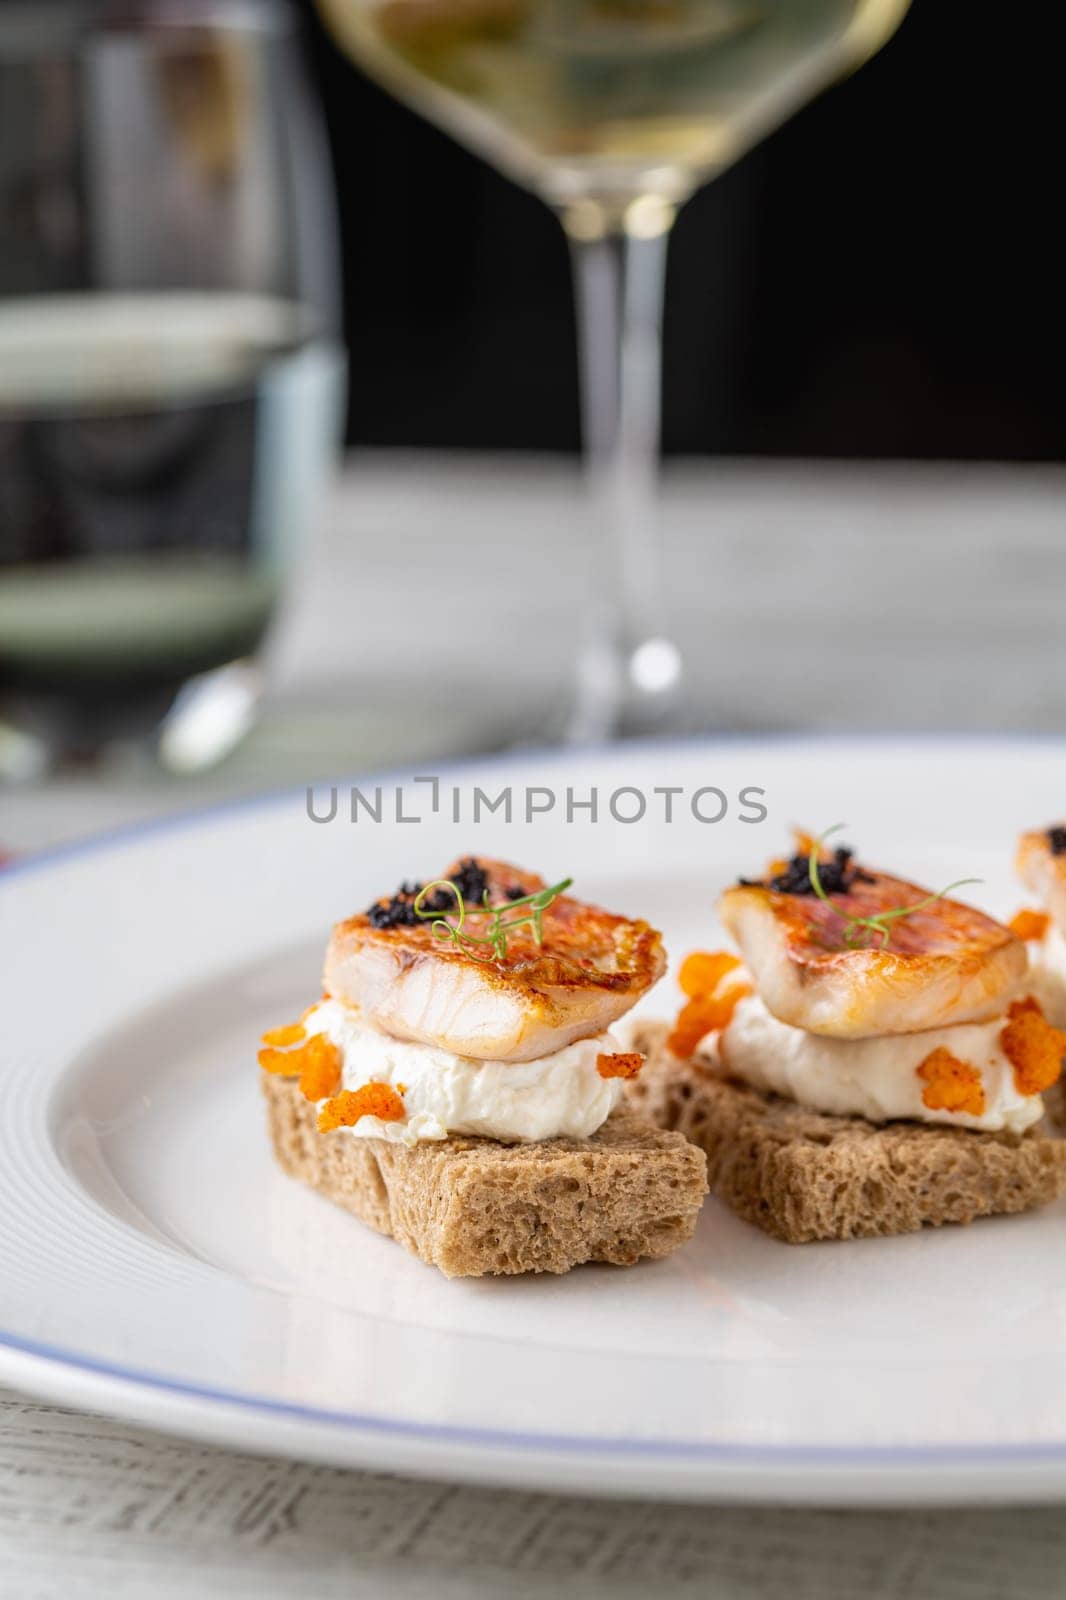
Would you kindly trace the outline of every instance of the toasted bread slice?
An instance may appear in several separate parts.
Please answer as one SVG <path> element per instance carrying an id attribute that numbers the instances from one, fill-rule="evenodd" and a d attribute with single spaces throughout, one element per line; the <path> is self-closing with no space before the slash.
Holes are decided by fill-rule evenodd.
<path id="1" fill-rule="evenodd" d="M 384 1141 L 354 1138 L 345 1129 L 325 1134 L 318 1131 L 315 1106 L 304 1098 L 295 1079 L 262 1074 L 272 1140 L 280 1167 L 451 1277 L 545 1272 L 559 1274 L 590 1260 L 630 1266 L 639 1259 L 667 1256 L 690 1238 L 707 1189 L 705 1158 L 679 1134 L 660 1130 L 631 1108 L 618 1108 L 593 1138 L 510 1145 L 479 1138 L 455 1137 L 409 1147 Z"/>
<path id="2" fill-rule="evenodd" d="M 1016 855 L 1017 870 L 1024 883 L 1037 896 L 1060 931 L 1066 931 L 1066 825 L 1059 824 L 1045 829 L 1028 831 L 1021 836 Z"/>
<path id="3" fill-rule="evenodd" d="M 846 1038 L 908 1033 L 990 1018 L 1002 1012 L 1024 978 L 1028 964 L 1024 944 L 1009 929 L 968 905 L 944 897 L 907 917 L 892 921 L 890 944 L 882 949 L 874 939 L 854 948 L 847 945 L 845 916 L 861 917 L 916 904 L 930 896 L 927 889 L 880 872 L 858 872 L 845 891 L 832 894 L 832 906 L 812 893 L 779 891 L 770 884 L 743 884 L 725 891 L 720 900 L 720 918 L 738 944 L 761 999 L 777 1019 L 817 1034 Z"/>
<path id="4" fill-rule="evenodd" d="M 528 925 L 508 936 L 506 954 L 491 961 L 434 933 L 430 920 L 418 920 L 411 911 L 415 887 L 335 926 L 326 958 L 324 980 L 327 992 L 344 1003 L 359 1007 L 369 1022 L 395 1037 L 431 1044 L 469 1058 L 522 1061 L 534 1059 L 606 1030 L 662 975 L 666 962 L 660 934 L 646 923 L 617 916 L 564 895 L 556 898 L 542 915 L 542 942 L 537 943 Z M 543 878 L 496 861 L 470 859 L 447 868 L 442 878 L 470 883 L 465 932 L 483 936 L 485 919 L 471 918 L 486 889 L 493 906 L 546 888 Z M 454 920 L 455 907 L 445 895 L 441 916 Z M 400 920 L 387 923 L 391 906 Z"/>
<path id="5" fill-rule="evenodd" d="M 1046 1090 L 1043 1095 L 1046 1116 L 1049 1123 L 1060 1133 L 1066 1133 L 1066 1084 L 1060 1076 L 1059 1081 Z"/>
<path id="6" fill-rule="evenodd" d="M 790 1243 L 902 1234 L 948 1223 L 966 1223 L 983 1216 L 1021 1212 L 1050 1203 L 1066 1191 L 1066 1143 L 1037 1128 L 1022 1136 L 980 1132 L 902 1121 L 878 1125 L 861 1119 L 822 1116 L 783 1098 L 759 1092 L 727 1078 L 710 1056 L 678 1061 L 666 1048 L 666 1026 L 649 1022 L 633 1029 L 633 1044 L 648 1056 L 640 1077 L 626 1088 L 630 1105 L 662 1127 L 682 1132 L 706 1153 L 711 1191 L 736 1213 L 774 1237 Z"/>

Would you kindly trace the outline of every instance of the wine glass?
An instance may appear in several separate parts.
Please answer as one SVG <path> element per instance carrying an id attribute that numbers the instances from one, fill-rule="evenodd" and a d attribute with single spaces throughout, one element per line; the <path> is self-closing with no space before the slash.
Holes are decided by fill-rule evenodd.
<path id="1" fill-rule="evenodd" d="M 276 0 L 17 1 L 0 7 L 0 777 L 33 776 L 49 764 L 149 740 L 166 765 L 187 772 L 220 758 L 249 725 L 262 681 L 258 655 L 339 440 L 345 360 L 340 342 L 332 206 L 324 141 L 301 65 L 292 14 Z"/>
<path id="2" fill-rule="evenodd" d="M 678 208 L 690 195 L 832 80 L 871 56 L 897 27 L 909 0 L 317 0 L 337 40 L 383 85 L 552 205 L 563 223 L 571 248 L 578 316 L 583 426 L 599 548 L 596 566 L 597 600 L 578 663 L 576 692 L 566 732 L 578 741 L 645 732 L 692 719 L 684 713 L 681 656 L 666 627 L 654 515 L 658 460 L 661 323 L 666 245 Z"/>

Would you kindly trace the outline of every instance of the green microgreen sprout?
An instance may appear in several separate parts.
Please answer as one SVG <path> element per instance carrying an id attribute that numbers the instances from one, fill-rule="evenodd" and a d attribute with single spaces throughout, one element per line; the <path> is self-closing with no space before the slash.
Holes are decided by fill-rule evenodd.
<path id="1" fill-rule="evenodd" d="M 809 854 L 808 865 L 811 887 L 817 897 L 845 921 L 844 942 L 848 948 L 857 948 L 860 937 L 869 934 L 880 939 L 880 949 L 887 949 L 892 933 L 891 923 L 908 917 L 932 905 L 963 886 L 982 883 L 980 878 L 965 878 L 957 880 L 913 904 L 863 916 L 855 916 L 836 904 L 830 897 L 821 882 L 819 867 L 819 854 L 824 842 L 847 825 L 839 822 L 823 832 L 813 843 Z"/>
<path id="2" fill-rule="evenodd" d="M 572 885 L 574 879 L 567 877 L 556 884 L 529 895 L 494 906 L 489 903 L 489 891 L 485 889 L 483 906 L 467 906 L 457 885 L 450 880 L 436 880 L 425 885 L 416 897 L 413 908 L 416 915 L 423 919 L 435 918 L 430 925 L 434 936 L 466 949 L 473 958 L 484 961 L 501 960 L 506 956 L 508 936 L 520 927 L 529 926 L 538 948 L 543 942 L 542 916 L 556 898 Z M 438 911 L 425 909 L 425 897 L 434 889 L 443 889 L 454 896 L 458 921 L 452 923 Z M 493 919 L 484 935 L 477 935 L 463 931 L 467 918 L 489 917 Z M 485 949 L 486 953 L 480 953 L 478 947 Z M 518 916 L 506 915 L 518 911 Z"/>

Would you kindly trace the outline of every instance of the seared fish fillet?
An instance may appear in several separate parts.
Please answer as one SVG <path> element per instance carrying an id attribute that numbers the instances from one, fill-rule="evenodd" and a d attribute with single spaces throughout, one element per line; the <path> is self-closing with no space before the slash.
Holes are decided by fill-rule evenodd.
<path id="1" fill-rule="evenodd" d="M 800 892 L 781 892 L 770 885 L 742 885 L 726 890 L 720 901 L 720 917 L 740 948 L 758 992 L 770 1012 L 780 1020 L 816 1034 L 845 1038 L 900 1034 L 988 1019 L 1002 1012 L 1026 975 L 1028 961 L 1024 944 L 1007 928 L 971 907 L 945 897 L 913 915 L 892 921 L 889 945 L 881 949 L 876 938 L 861 936 L 859 949 L 845 945 L 846 918 L 802 886 L 803 872 L 792 872 Z M 859 870 L 831 900 L 850 916 L 866 916 L 923 901 L 931 891 L 881 872 Z"/>
<path id="2" fill-rule="evenodd" d="M 331 996 L 359 1008 L 373 1025 L 398 1038 L 432 1044 L 459 1055 L 483 1059 L 524 1061 L 549 1054 L 580 1038 L 598 1035 L 625 1013 L 662 974 L 666 960 L 660 934 L 642 921 L 632 921 L 562 895 L 543 913 L 543 943 L 538 948 L 529 925 L 509 935 L 504 958 L 487 960 L 433 934 L 430 921 L 412 921 L 408 909 L 415 893 L 406 886 L 399 894 L 335 926 L 325 960 L 324 983 Z M 493 906 L 546 887 L 541 877 L 493 860 L 467 860 L 448 867 L 441 877 L 468 883 L 475 892 L 467 897 L 468 920 L 463 931 L 483 936 L 487 919 L 468 919 L 486 885 Z M 450 904 L 440 914 L 455 923 L 455 907 Z"/>
<path id="3" fill-rule="evenodd" d="M 1044 830 L 1036 830 L 1024 833 L 1020 839 L 1016 859 L 1017 870 L 1022 879 L 1040 900 L 1060 931 L 1066 930 L 1066 825 L 1059 824 Z"/>

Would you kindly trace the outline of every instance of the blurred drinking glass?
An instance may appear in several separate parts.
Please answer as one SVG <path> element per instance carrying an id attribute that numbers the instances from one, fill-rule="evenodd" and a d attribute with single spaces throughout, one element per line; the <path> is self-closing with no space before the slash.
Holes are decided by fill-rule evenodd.
<path id="1" fill-rule="evenodd" d="M 596 571 L 600 593 L 583 648 L 569 733 L 578 740 L 638 732 L 694 718 L 682 699 L 680 655 L 666 630 L 653 514 L 658 454 L 661 302 L 667 237 L 679 204 L 837 76 L 861 64 L 892 34 L 909 0 L 318 0 L 338 40 L 383 84 L 556 208 L 572 245 L 578 311 L 586 452 L 603 545 Z"/>
<path id="2" fill-rule="evenodd" d="M 225 754 L 250 721 L 260 681 L 255 658 L 331 463 L 341 419 L 344 362 L 337 336 L 335 225 L 325 152 L 286 11 L 279 5 L 227 0 L 91 5 L 37 0 L 0 9 L 0 775 L 33 770 L 53 756 L 92 754 L 113 741 L 158 734 L 160 754 L 176 768 L 195 769 Z"/>

